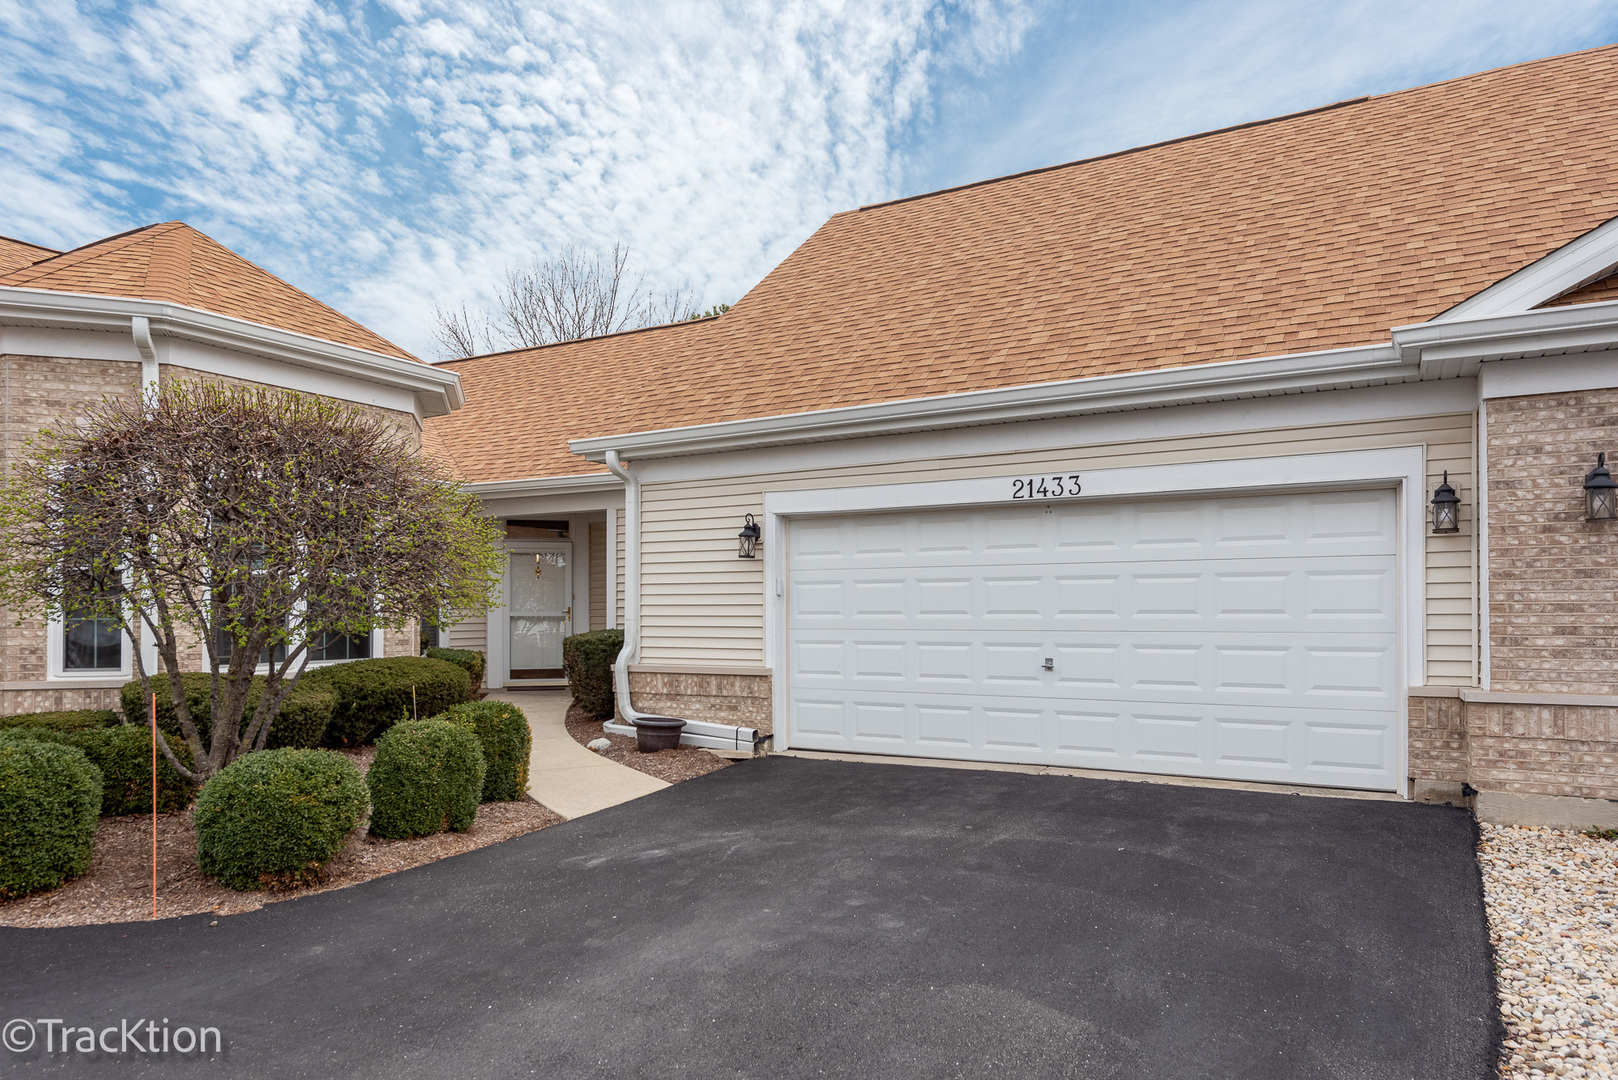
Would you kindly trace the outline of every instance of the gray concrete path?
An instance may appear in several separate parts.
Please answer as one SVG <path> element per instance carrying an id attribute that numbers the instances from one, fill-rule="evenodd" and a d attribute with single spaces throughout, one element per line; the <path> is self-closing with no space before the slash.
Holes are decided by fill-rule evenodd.
<path id="1" fill-rule="evenodd" d="M 566 818 L 573 819 L 644 796 L 669 786 L 666 782 L 623 765 L 589 751 L 570 736 L 564 722 L 570 699 L 567 691 L 493 691 L 488 696 L 492 699 L 510 702 L 522 709 L 529 721 L 533 739 L 531 752 L 528 790 L 536 801 Z"/>

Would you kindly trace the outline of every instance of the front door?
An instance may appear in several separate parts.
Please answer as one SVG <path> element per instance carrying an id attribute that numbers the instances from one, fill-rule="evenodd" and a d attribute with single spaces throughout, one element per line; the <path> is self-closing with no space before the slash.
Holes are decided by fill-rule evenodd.
<path id="1" fill-rule="evenodd" d="M 571 543 L 528 543 L 509 553 L 508 635 L 509 677 L 514 680 L 562 678 L 562 640 L 570 633 L 572 592 L 571 579 Z"/>

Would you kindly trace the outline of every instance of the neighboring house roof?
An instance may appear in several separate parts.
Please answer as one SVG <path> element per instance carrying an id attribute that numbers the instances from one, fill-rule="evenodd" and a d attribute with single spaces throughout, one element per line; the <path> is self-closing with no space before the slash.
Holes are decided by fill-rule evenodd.
<path id="1" fill-rule="evenodd" d="M 171 302 L 398 358 L 416 360 L 411 354 L 256 265 L 181 221 L 148 226 L 107 238 L 0 273 L 0 285 Z"/>
<path id="2" fill-rule="evenodd" d="M 434 422 L 468 480 L 499 480 L 597 471 L 567 450 L 567 440 L 1038 383 L 1386 342 L 1391 327 L 1426 321 L 1618 214 L 1618 48 L 1610 46 L 835 215 L 725 315 L 706 323 L 473 358 L 453 364 L 464 380 L 468 407 Z"/>
<path id="3" fill-rule="evenodd" d="M 9 237 L 0 236 L 0 274 L 20 269 L 40 260 L 59 254 L 58 251 Z"/>

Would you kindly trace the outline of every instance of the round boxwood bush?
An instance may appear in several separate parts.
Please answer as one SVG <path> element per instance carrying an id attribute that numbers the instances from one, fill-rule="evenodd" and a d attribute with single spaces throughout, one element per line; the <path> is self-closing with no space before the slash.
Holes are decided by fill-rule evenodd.
<path id="1" fill-rule="evenodd" d="M 481 797 L 482 802 L 518 800 L 526 796 L 532 735 L 526 716 L 517 706 L 505 701 L 486 700 L 457 705 L 436 717 L 467 728 L 476 734 L 483 752 L 486 768 Z"/>
<path id="2" fill-rule="evenodd" d="M 0 730 L 15 729 L 42 729 L 67 732 L 92 730 L 114 726 L 119 723 L 118 715 L 113 709 L 97 710 L 76 710 L 30 713 L 0 717 Z"/>
<path id="3" fill-rule="evenodd" d="M 7 734 L 78 748 L 102 774 L 101 816 L 113 816 L 151 812 L 152 806 L 152 751 L 149 728 L 133 725 L 73 731 L 59 731 L 51 728 L 25 727 L 7 729 Z M 178 812 L 190 804 L 196 788 L 177 773 L 160 750 L 156 758 L 159 813 Z M 182 762 L 189 761 L 189 752 L 184 746 L 170 742 Z"/>
<path id="4" fill-rule="evenodd" d="M 290 693 L 284 697 L 278 714 L 273 721 L 267 744 L 269 748 L 319 746 L 323 740 L 337 703 L 337 697 L 330 689 L 311 682 L 307 671 Z M 211 674 L 206 672 L 185 672 L 181 676 L 191 716 L 206 746 L 211 726 Z M 157 717 L 159 726 L 172 746 L 182 738 L 168 677 L 160 674 L 152 679 L 152 689 L 157 698 Z M 148 723 L 150 708 L 139 680 L 134 680 L 121 687 L 120 702 L 124 714 L 135 726 Z M 264 676 L 256 676 L 244 707 L 244 724 L 251 718 L 266 684 Z"/>
<path id="5" fill-rule="evenodd" d="M 377 741 L 375 759 L 366 777 L 373 805 L 370 833 L 392 839 L 433 834 L 445 830 L 462 831 L 472 826 L 481 797 L 486 765 L 478 737 L 468 728 L 444 720 L 432 719 L 397 723 Z"/>
<path id="6" fill-rule="evenodd" d="M 7 899 L 54 887 L 83 873 L 89 866 L 102 793 L 102 776 L 80 749 L 9 733 L 0 738 L 0 899 Z"/>
<path id="7" fill-rule="evenodd" d="M 623 630 L 609 629 L 577 634 L 564 638 L 563 645 L 564 670 L 574 702 L 594 718 L 610 718 L 615 712 L 613 665 L 624 644 Z"/>
<path id="8" fill-rule="evenodd" d="M 335 713 L 325 735 L 327 745 L 350 746 L 368 744 L 402 718 L 428 718 L 470 698 L 471 684 L 467 670 L 447 661 L 424 657 L 398 657 L 349 661 L 306 672 L 303 681 L 328 690 L 336 695 Z"/>
<path id="9" fill-rule="evenodd" d="M 323 864 L 343 848 L 346 837 L 362 820 L 369 806 L 367 787 L 358 767 L 338 753 L 312 749 L 283 748 L 246 754 L 208 779 L 197 799 L 193 817 L 201 870 L 233 889 L 254 889 L 279 884 L 301 883 L 316 878 Z"/>

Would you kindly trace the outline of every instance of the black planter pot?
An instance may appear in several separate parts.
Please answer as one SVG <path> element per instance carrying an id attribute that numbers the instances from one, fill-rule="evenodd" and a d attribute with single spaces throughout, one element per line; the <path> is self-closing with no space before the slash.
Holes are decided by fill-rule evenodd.
<path id="1" fill-rule="evenodd" d="M 679 745 L 682 730 L 686 724 L 686 720 L 659 716 L 643 716 L 633 722 L 636 731 L 638 751 L 648 753 L 675 748 Z"/>

